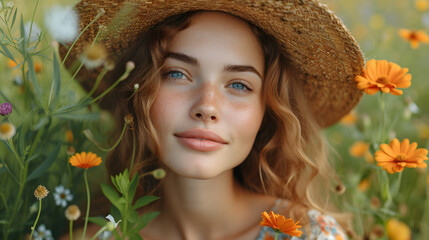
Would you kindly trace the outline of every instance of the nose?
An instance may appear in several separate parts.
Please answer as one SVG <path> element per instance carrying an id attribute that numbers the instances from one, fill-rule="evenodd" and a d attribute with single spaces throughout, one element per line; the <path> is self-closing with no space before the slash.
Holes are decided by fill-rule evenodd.
<path id="1" fill-rule="evenodd" d="M 195 101 L 191 109 L 190 113 L 192 119 L 207 122 L 214 123 L 218 121 L 220 116 L 219 113 L 219 106 L 221 99 L 221 95 L 216 87 L 209 83 L 206 83 L 200 86 L 195 94 Z"/>

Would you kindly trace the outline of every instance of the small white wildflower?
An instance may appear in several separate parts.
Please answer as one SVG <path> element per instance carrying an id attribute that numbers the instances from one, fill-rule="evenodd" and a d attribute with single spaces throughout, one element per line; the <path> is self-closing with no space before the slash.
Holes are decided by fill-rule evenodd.
<path id="1" fill-rule="evenodd" d="M 42 224 L 43 225 L 40 225 L 34 233 L 34 239 L 37 240 L 54 240 L 54 237 L 53 239 L 51 230 L 47 229 L 46 230 L 46 226 Z"/>
<path id="2" fill-rule="evenodd" d="M 108 224 L 107 222 L 106 225 L 108 231 L 113 231 L 121 221 L 120 219 L 118 222 L 115 222 L 115 221 L 112 215 L 109 214 L 109 215 L 105 217 L 109 220 Z"/>
<path id="3" fill-rule="evenodd" d="M 80 59 L 87 69 L 93 69 L 99 67 L 105 63 L 106 59 L 107 53 L 105 49 L 102 45 L 98 44 L 93 44 L 95 45 L 90 45 L 86 48 L 84 52 L 80 57 Z"/>
<path id="4" fill-rule="evenodd" d="M 417 114 L 419 111 L 419 107 L 413 102 L 412 102 L 408 105 L 408 108 L 413 114 Z"/>
<path id="5" fill-rule="evenodd" d="M 26 41 L 28 41 L 28 37 L 30 34 L 30 27 L 31 29 L 30 43 L 32 43 L 38 40 L 40 35 L 41 35 L 41 30 L 37 24 L 34 21 L 32 25 L 31 24 L 31 20 L 24 25 L 25 42 Z"/>
<path id="6" fill-rule="evenodd" d="M 7 140 L 12 139 L 12 138 L 15 134 L 16 133 L 16 129 L 14 125 L 8 122 L 4 122 L 0 124 L 0 139 L 3 140 Z"/>
<path id="7" fill-rule="evenodd" d="M 53 38 L 58 41 L 64 43 L 69 43 L 74 41 L 78 35 L 79 31 L 79 19 L 78 15 L 74 9 L 70 6 L 65 6 L 55 5 L 48 10 L 45 16 L 45 24 L 47 29 Z"/>
<path id="8" fill-rule="evenodd" d="M 67 206 L 67 202 L 69 202 L 73 199 L 73 195 L 71 194 L 69 189 L 65 189 L 62 185 L 55 187 L 54 197 L 56 204 L 56 205 L 60 206 L 65 207 Z"/>
<path id="9" fill-rule="evenodd" d="M 429 27 L 429 12 L 424 14 L 423 13 L 422 20 L 423 25 L 427 27 L 428 25 Z"/>

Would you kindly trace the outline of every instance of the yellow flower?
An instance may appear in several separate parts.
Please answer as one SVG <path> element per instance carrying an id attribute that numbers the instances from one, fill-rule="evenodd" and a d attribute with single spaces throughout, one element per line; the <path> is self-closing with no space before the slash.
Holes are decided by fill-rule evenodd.
<path id="1" fill-rule="evenodd" d="M 365 142 L 361 141 L 359 141 L 355 143 L 349 148 L 349 154 L 354 157 L 360 158 L 365 156 L 369 149 L 369 144 Z"/>
<path id="2" fill-rule="evenodd" d="M 68 206 L 65 212 L 65 217 L 70 221 L 74 221 L 78 219 L 80 217 L 81 213 L 80 209 L 79 208 L 77 205 L 72 205 Z"/>
<path id="3" fill-rule="evenodd" d="M 76 155 L 71 156 L 69 161 L 71 165 L 77 167 L 87 169 L 96 166 L 100 165 L 102 161 L 101 158 L 102 157 L 99 157 L 95 154 L 91 152 L 85 153 L 87 152 L 83 152 L 79 153 L 74 154 Z"/>
<path id="4" fill-rule="evenodd" d="M 364 157 L 367 162 L 371 164 L 375 163 L 374 162 L 374 159 L 370 152 L 368 152 L 370 151 L 366 152 Z"/>
<path id="5" fill-rule="evenodd" d="M 286 219 L 284 216 L 278 214 L 274 214 L 273 210 L 272 212 L 271 210 L 269 214 L 268 213 L 264 211 L 262 214 L 262 220 L 260 223 L 261 226 L 265 226 L 270 227 L 277 232 L 280 231 L 291 236 L 293 236 L 300 237 L 303 232 L 297 229 L 302 227 L 298 225 L 299 221 L 295 223 L 291 218 Z"/>
<path id="6" fill-rule="evenodd" d="M 422 124 L 418 126 L 419 137 L 424 140 L 429 139 L 429 126 L 425 124 Z"/>
<path id="7" fill-rule="evenodd" d="M 340 121 L 341 124 L 346 125 L 352 125 L 356 123 L 357 119 L 357 115 L 355 111 L 351 111 L 351 112 L 344 116 Z"/>
<path id="8" fill-rule="evenodd" d="M 367 191 L 371 184 L 370 180 L 366 178 L 364 179 L 359 183 L 358 188 L 359 191 L 363 192 Z"/>
<path id="9" fill-rule="evenodd" d="M 73 132 L 71 130 L 67 130 L 66 133 L 66 140 L 68 143 L 72 143 L 74 138 Z"/>
<path id="10" fill-rule="evenodd" d="M 17 63 L 10 59 L 8 60 L 8 64 L 7 64 L 10 69 L 11 67 L 11 69 L 17 66 Z"/>
<path id="11" fill-rule="evenodd" d="M 416 0 L 415 2 L 415 6 L 417 10 L 422 11 L 426 11 L 428 8 L 428 1 L 426 0 Z"/>
<path id="12" fill-rule="evenodd" d="M 408 88 L 411 84 L 411 76 L 408 72 L 408 68 L 402 68 L 398 65 L 394 63 L 383 60 L 376 60 L 372 59 L 367 62 L 366 67 L 363 71 L 362 75 L 356 76 L 355 80 L 358 84 L 358 88 L 365 91 L 368 95 L 376 94 L 379 90 L 385 93 L 390 93 L 394 95 L 402 95 L 403 91 L 396 88 Z"/>
<path id="13" fill-rule="evenodd" d="M 38 185 L 38 186 L 34 192 L 35 197 L 39 200 L 43 199 L 44 198 L 48 195 L 49 191 L 42 185 Z"/>
<path id="14" fill-rule="evenodd" d="M 409 227 L 404 223 L 395 219 L 391 219 L 387 221 L 386 227 L 387 235 L 390 240 L 411 240 L 411 231 Z"/>
<path id="15" fill-rule="evenodd" d="M 429 37 L 424 31 L 420 30 L 416 30 L 400 29 L 398 33 L 403 39 L 410 42 L 412 48 L 414 49 L 418 48 L 420 42 L 425 43 L 429 43 Z"/>
<path id="16" fill-rule="evenodd" d="M 414 168 L 418 167 L 423 168 L 428 167 L 424 160 L 428 160 L 428 150 L 423 148 L 417 149 L 417 144 L 418 143 L 414 142 L 410 144 L 409 139 L 405 139 L 400 143 L 398 139 L 394 138 L 389 144 L 381 144 L 379 149 L 375 154 L 375 160 L 378 162 L 377 165 L 383 168 L 389 173 L 401 172 L 405 167 Z"/>
<path id="17" fill-rule="evenodd" d="M 3 140 L 7 140 L 12 139 L 16 132 L 16 129 L 14 125 L 8 122 L 4 122 L 0 124 L 0 139 Z"/>

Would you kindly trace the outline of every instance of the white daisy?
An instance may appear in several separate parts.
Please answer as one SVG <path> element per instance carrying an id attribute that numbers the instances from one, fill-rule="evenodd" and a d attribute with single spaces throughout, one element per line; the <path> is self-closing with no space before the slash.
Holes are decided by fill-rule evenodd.
<path id="1" fill-rule="evenodd" d="M 53 193 L 56 204 L 56 205 L 60 206 L 65 207 L 67 206 L 67 202 L 69 202 L 73 199 L 73 195 L 71 194 L 69 189 L 65 189 L 62 185 L 55 187 L 55 192 Z"/>
<path id="2" fill-rule="evenodd" d="M 7 140 L 12 139 L 12 138 L 15 134 L 16 133 L 16 129 L 14 125 L 8 122 L 4 122 L 0 124 L 0 139 L 3 140 Z"/>
<path id="3" fill-rule="evenodd" d="M 30 34 L 30 27 L 31 29 L 30 43 L 32 43 L 38 40 L 41 34 L 41 30 L 37 24 L 34 21 L 32 25 L 31 24 L 31 20 L 24 25 L 25 42 L 26 41 L 28 41 L 28 37 Z"/>
<path id="4" fill-rule="evenodd" d="M 69 43 L 74 41 L 78 35 L 79 31 L 79 19 L 78 15 L 75 11 L 71 6 L 65 6 L 55 5 L 46 12 L 45 19 L 45 24 L 48 31 L 53 38 L 58 41 L 64 43 Z"/>
<path id="5" fill-rule="evenodd" d="M 34 232 L 34 239 L 37 240 L 54 240 L 53 236 L 52 238 L 52 234 L 51 230 L 47 229 L 46 230 L 46 226 L 42 224 Z"/>

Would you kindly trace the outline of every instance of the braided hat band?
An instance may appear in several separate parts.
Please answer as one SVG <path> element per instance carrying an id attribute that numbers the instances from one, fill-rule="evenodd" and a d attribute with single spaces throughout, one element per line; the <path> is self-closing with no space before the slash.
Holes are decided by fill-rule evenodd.
<path id="1" fill-rule="evenodd" d="M 320 126 L 326 127 L 336 122 L 356 105 L 362 95 L 362 91 L 357 89 L 354 77 L 361 73 L 364 63 L 363 55 L 357 43 L 351 34 L 339 19 L 324 5 L 317 0 L 151 0 L 83 0 L 74 7 L 80 16 L 81 30 L 92 21 L 99 11 L 106 11 L 103 15 L 83 33 L 71 52 L 71 59 L 75 58 L 83 51 L 85 46 L 93 41 L 102 26 L 108 26 L 108 31 L 101 31 L 98 37 L 99 43 L 103 45 L 111 55 L 117 55 L 136 43 L 144 33 L 156 24 L 171 16 L 191 11 L 204 10 L 223 11 L 247 20 L 275 38 L 280 44 L 282 53 L 289 59 L 298 71 L 297 80 L 303 81 L 304 93 L 316 119 Z"/>

